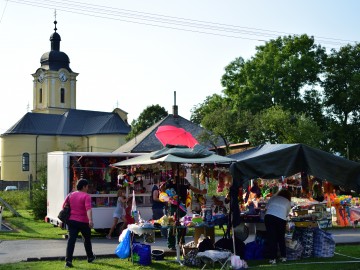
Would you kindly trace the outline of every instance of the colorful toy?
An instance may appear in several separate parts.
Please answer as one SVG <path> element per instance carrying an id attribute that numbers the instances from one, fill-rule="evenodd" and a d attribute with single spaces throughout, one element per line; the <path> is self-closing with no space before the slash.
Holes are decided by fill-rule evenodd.
<path id="1" fill-rule="evenodd" d="M 169 197 L 167 193 L 165 192 L 160 192 L 159 196 L 159 200 L 162 202 L 167 202 L 169 201 Z"/>

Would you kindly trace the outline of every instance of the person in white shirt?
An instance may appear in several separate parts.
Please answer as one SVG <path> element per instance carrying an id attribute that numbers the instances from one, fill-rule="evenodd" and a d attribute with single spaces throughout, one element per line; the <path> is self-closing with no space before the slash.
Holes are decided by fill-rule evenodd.
<path id="1" fill-rule="evenodd" d="M 270 259 L 270 264 L 276 264 L 276 260 L 278 248 L 280 249 L 281 258 L 280 259 L 281 263 L 286 261 L 286 252 L 285 237 L 287 217 L 291 209 L 291 192 L 285 189 L 282 189 L 268 201 L 266 208 L 265 221 L 265 225 L 267 232 L 268 248 Z"/>

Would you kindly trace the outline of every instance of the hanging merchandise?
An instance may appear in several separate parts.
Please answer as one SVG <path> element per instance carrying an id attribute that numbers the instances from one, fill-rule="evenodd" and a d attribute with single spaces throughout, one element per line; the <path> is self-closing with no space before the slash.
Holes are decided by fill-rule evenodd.
<path id="1" fill-rule="evenodd" d="M 190 192 L 187 192 L 186 203 L 186 208 L 191 208 L 191 204 L 192 198 Z"/>
<path id="2" fill-rule="evenodd" d="M 225 173 L 224 173 L 220 171 L 219 170 L 218 179 L 217 192 L 223 192 L 225 186 L 225 182 L 224 177 L 225 177 Z"/>
<path id="3" fill-rule="evenodd" d="M 203 186 L 205 183 L 205 173 L 203 169 L 202 169 L 200 174 L 199 177 L 200 182 Z"/>

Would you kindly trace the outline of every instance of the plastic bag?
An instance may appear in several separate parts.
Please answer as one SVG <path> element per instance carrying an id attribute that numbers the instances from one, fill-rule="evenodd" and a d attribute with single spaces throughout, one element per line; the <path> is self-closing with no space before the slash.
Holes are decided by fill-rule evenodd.
<path id="1" fill-rule="evenodd" d="M 247 262 L 241 259 L 240 256 L 235 255 L 231 255 L 231 265 L 232 269 L 243 269 L 248 268 Z"/>
<path id="2" fill-rule="evenodd" d="M 128 230 L 129 232 L 129 228 L 127 228 L 123 230 L 119 236 L 118 243 L 119 241 L 119 243 L 123 241 L 127 233 Z"/>
<path id="3" fill-rule="evenodd" d="M 130 250 L 131 234 L 130 230 L 126 229 L 125 234 L 122 240 L 116 248 L 115 251 L 115 253 L 119 258 L 124 259 L 130 257 Z"/>

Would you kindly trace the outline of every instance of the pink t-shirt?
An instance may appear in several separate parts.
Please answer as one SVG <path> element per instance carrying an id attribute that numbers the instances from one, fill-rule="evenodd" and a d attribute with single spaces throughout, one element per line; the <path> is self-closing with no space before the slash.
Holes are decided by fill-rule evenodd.
<path id="1" fill-rule="evenodd" d="M 70 198 L 70 207 L 71 211 L 70 212 L 70 216 L 69 220 L 72 220 L 87 223 L 89 222 L 87 215 L 87 211 L 92 208 L 91 207 L 91 199 L 90 195 L 84 192 L 74 191 L 76 192 L 71 193 Z M 65 203 L 66 202 L 64 202 L 63 207 Z"/>

